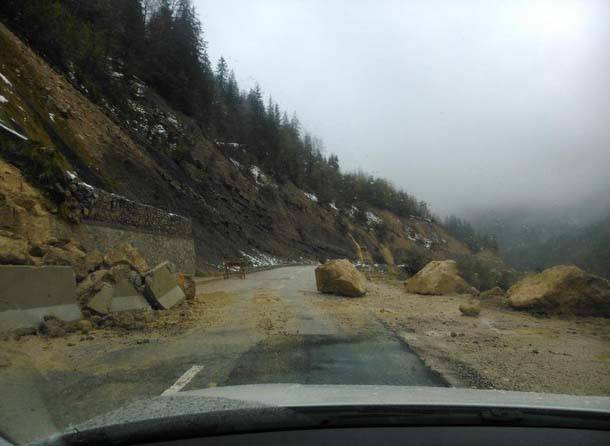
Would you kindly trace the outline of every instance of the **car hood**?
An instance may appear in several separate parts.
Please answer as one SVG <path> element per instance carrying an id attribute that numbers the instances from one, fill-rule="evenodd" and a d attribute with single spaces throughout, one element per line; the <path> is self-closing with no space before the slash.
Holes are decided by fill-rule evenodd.
<path id="1" fill-rule="evenodd" d="M 355 385 L 256 384 L 210 388 L 176 393 L 136 401 L 122 408 L 97 417 L 37 444 L 69 445 L 83 442 L 84 438 L 94 438 L 97 443 L 125 444 L 155 440 L 194 437 L 192 436 L 282 429 L 294 429 L 326 426 L 361 425 L 375 420 L 375 425 L 444 424 L 518 423 L 522 425 L 572 425 L 580 427 L 589 422 L 607 424 L 610 419 L 610 398 L 455 388 Z"/>

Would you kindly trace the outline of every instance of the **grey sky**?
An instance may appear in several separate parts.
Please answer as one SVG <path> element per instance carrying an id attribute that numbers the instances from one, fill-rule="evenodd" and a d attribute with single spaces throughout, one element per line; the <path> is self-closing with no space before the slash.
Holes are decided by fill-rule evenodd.
<path id="1" fill-rule="evenodd" d="M 484 1 L 262 0 L 194 0 L 209 43 L 208 52 L 213 63 L 223 54 L 236 73 L 242 89 L 257 83 L 289 112 L 296 111 L 305 127 L 324 140 L 327 150 L 339 154 L 343 170 L 361 169 L 388 179 L 431 204 L 434 211 L 442 214 L 470 208 L 527 203 L 559 206 L 604 193 L 610 196 L 610 2 L 606 0 L 552 1 Z"/>

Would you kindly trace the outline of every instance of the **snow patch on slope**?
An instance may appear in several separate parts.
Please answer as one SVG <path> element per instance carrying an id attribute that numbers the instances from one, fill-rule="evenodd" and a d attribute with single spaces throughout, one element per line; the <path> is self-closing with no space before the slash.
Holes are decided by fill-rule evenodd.
<path id="1" fill-rule="evenodd" d="M 4 83 L 10 87 L 12 87 L 13 86 L 9 79 L 4 75 L 1 72 L 0 74 L 0 78 Z"/>
<path id="2" fill-rule="evenodd" d="M 317 203 L 318 201 L 318 199 L 316 195 L 312 193 L 310 193 L 304 192 L 304 195 L 309 199 L 312 201 Z"/>
<path id="3" fill-rule="evenodd" d="M 279 258 L 268 254 L 266 254 L 260 251 L 254 250 L 251 255 L 243 251 L 240 251 L 241 255 L 255 267 L 280 265 L 282 263 Z"/>

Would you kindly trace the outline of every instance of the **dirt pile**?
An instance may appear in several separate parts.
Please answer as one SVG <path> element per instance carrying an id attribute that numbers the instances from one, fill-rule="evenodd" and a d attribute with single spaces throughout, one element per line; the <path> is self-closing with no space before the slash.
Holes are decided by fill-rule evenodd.
<path id="1" fill-rule="evenodd" d="M 410 293 L 429 295 L 440 295 L 470 293 L 478 294 L 478 291 L 468 284 L 459 274 L 456 262 L 452 260 L 446 260 L 444 261 L 432 261 L 416 274 L 405 282 L 405 290 Z"/>
<path id="2" fill-rule="evenodd" d="M 545 270 L 538 274 L 527 276 L 509 289 L 507 295 L 509 303 L 513 308 L 548 314 L 573 314 L 587 316 L 597 316 L 610 317 L 610 282 L 603 278 L 589 274 L 575 266 L 560 265 Z"/>
<path id="3" fill-rule="evenodd" d="M 363 296 L 366 292 L 366 280 L 363 274 L 354 267 L 349 260 L 343 259 L 337 259 L 335 260 L 330 260 L 316 268 L 315 272 L 317 289 L 321 292 L 351 297 L 356 297 Z"/>

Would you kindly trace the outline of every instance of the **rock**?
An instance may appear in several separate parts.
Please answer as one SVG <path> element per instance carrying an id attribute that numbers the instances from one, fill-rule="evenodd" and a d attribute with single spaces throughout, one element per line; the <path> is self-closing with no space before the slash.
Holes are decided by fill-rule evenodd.
<path id="1" fill-rule="evenodd" d="M 79 249 L 72 245 L 65 245 L 61 247 L 53 246 L 49 245 L 47 250 L 42 259 L 42 264 L 47 265 L 60 265 L 71 266 L 74 270 L 77 281 L 81 281 L 86 276 L 87 272 L 84 260 L 85 260 L 85 253 Z M 67 246 L 67 250 L 63 248 Z"/>
<path id="2" fill-rule="evenodd" d="M 180 273 L 176 275 L 178 284 L 184 293 L 187 300 L 191 300 L 195 298 L 196 292 L 196 285 L 192 277 L 192 276 Z"/>
<path id="3" fill-rule="evenodd" d="M 477 300 L 470 300 L 469 302 L 460 304 L 459 309 L 461 313 L 465 316 L 475 317 L 479 315 L 480 313 L 480 302 Z"/>
<path id="4" fill-rule="evenodd" d="M 57 318 L 53 316 L 45 316 L 39 327 L 39 331 L 43 334 L 49 337 L 61 337 L 65 336 L 66 332 L 64 326 L 64 322 Z"/>
<path id="5" fill-rule="evenodd" d="M 175 274 L 171 273 L 171 268 L 168 262 L 163 262 L 148 272 L 145 278 L 145 295 L 153 308 L 168 309 L 182 302 L 185 298 L 185 294 L 178 285 Z"/>
<path id="6" fill-rule="evenodd" d="M 91 331 L 93 330 L 93 325 L 91 321 L 86 319 L 82 319 L 77 322 L 77 327 L 83 334 L 87 334 Z"/>
<path id="7" fill-rule="evenodd" d="M 8 231 L 3 231 L 0 235 L 0 264 L 28 265 L 33 263 L 29 253 L 29 247 L 27 241 Z"/>
<path id="8" fill-rule="evenodd" d="M 101 289 L 103 283 L 114 283 L 114 277 L 111 270 L 102 269 L 94 272 L 85 277 L 78 285 L 76 291 L 77 299 L 82 305 L 86 304 L 95 293 Z"/>
<path id="9" fill-rule="evenodd" d="M 104 263 L 108 266 L 113 266 L 122 263 L 126 263 L 132 266 L 140 273 L 144 273 L 149 270 L 149 266 L 138 250 L 128 243 L 124 243 L 107 252 L 104 258 Z"/>
<path id="10" fill-rule="evenodd" d="M 109 314 L 112 303 L 113 293 L 113 287 L 110 283 L 102 282 L 100 287 L 87 302 L 86 308 L 95 312 L 99 314 Z"/>
<path id="11" fill-rule="evenodd" d="M 515 309 L 529 310 L 533 312 L 549 314 L 573 314 L 587 316 L 597 316 L 610 317 L 610 282 L 604 278 L 589 274 L 575 266 L 560 265 L 545 270 L 538 274 L 529 275 L 512 286 L 507 292 L 508 302 Z"/>
<path id="12" fill-rule="evenodd" d="M 103 266 L 104 260 L 104 256 L 98 250 L 94 250 L 89 252 L 85 255 L 84 263 L 85 261 L 85 267 L 88 272 L 91 272 L 96 270 Z"/>
<path id="13" fill-rule="evenodd" d="M 503 289 L 497 286 L 480 293 L 479 296 L 481 299 L 490 298 L 500 298 L 504 297 L 505 293 Z"/>
<path id="14" fill-rule="evenodd" d="M 349 260 L 345 259 L 330 260 L 316 268 L 315 273 L 317 288 L 321 293 L 328 293 L 351 297 L 363 296 L 366 292 L 366 280 L 363 274 L 355 268 Z"/>
<path id="15" fill-rule="evenodd" d="M 410 293 L 428 295 L 463 294 L 464 293 L 478 294 L 478 290 L 469 285 L 459 274 L 456 261 L 450 260 L 445 260 L 443 261 L 431 261 L 422 269 L 416 274 L 405 282 L 405 290 Z"/>
<path id="16" fill-rule="evenodd" d="M 42 244 L 39 244 L 32 246 L 29 251 L 29 254 L 34 257 L 43 257 L 46 253 L 48 249 L 47 249 L 46 245 Z"/>

